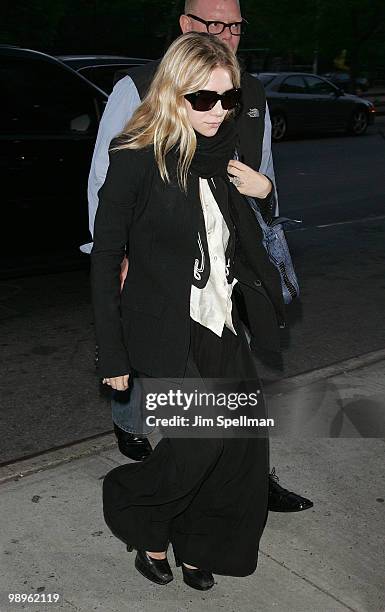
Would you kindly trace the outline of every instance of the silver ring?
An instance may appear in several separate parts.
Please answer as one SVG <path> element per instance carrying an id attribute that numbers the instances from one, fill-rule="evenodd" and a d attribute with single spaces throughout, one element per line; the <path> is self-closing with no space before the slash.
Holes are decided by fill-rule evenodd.
<path id="1" fill-rule="evenodd" d="M 235 176 L 231 176 L 229 179 L 237 188 L 241 186 L 242 184 L 242 182 L 239 177 Z"/>

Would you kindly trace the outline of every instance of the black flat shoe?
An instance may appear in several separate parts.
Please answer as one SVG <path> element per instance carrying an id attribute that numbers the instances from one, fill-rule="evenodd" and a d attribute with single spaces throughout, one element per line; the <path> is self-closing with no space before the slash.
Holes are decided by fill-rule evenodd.
<path id="1" fill-rule="evenodd" d="M 151 557 L 143 550 L 138 550 L 135 560 L 135 566 L 139 573 L 140 573 L 149 580 L 157 584 L 163 585 L 167 584 L 173 580 L 173 575 L 170 567 L 167 558 L 159 560 Z M 127 547 L 127 551 L 133 548 Z"/>
<path id="2" fill-rule="evenodd" d="M 114 431 L 117 438 L 119 450 L 125 456 L 136 461 L 142 461 L 148 457 L 152 453 L 152 448 L 147 438 L 126 432 L 114 424 Z"/>
<path id="3" fill-rule="evenodd" d="M 308 509 L 314 506 L 312 501 L 284 488 L 277 483 L 279 479 L 275 472 L 274 467 L 273 470 L 269 476 L 268 511 L 283 512 L 296 512 Z"/>
<path id="4" fill-rule="evenodd" d="M 181 561 L 174 552 L 176 567 L 182 567 L 183 577 L 185 584 L 195 589 L 203 591 L 208 590 L 214 586 L 214 579 L 212 573 L 206 570 L 196 569 L 187 568 Z"/>

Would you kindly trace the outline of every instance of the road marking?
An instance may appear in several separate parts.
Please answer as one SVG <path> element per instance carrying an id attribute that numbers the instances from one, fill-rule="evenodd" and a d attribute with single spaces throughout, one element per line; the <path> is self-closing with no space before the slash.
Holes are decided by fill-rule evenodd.
<path id="1" fill-rule="evenodd" d="M 385 219 L 385 215 L 378 215 L 380 216 L 375 216 L 363 218 L 337 222 L 328 224 L 312 225 L 301 227 L 290 229 L 289 228 L 285 231 L 290 232 L 304 231 L 314 229 L 322 229 L 336 226 L 353 224 L 356 223 L 364 223 L 362 222 L 381 220 Z"/>

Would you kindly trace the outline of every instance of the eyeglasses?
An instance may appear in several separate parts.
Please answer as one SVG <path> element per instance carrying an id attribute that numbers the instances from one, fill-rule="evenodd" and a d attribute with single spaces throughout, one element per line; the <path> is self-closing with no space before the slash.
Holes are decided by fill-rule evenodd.
<path id="1" fill-rule="evenodd" d="M 224 32 L 225 28 L 229 28 L 230 33 L 235 36 L 240 36 L 245 26 L 248 22 L 243 19 L 239 22 L 230 23 L 226 23 L 219 21 L 207 21 L 200 18 L 192 14 L 187 14 L 187 16 L 201 23 L 205 24 L 208 33 L 218 35 Z"/>
<path id="2" fill-rule="evenodd" d="M 220 99 L 223 110 L 233 110 L 241 101 L 241 88 L 235 88 L 225 92 L 222 94 L 218 94 L 217 92 L 208 90 L 201 90 L 197 92 L 188 94 L 184 96 L 190 103 L 193 109 L 194 110 L 204 112 L 212 109 Z"/>

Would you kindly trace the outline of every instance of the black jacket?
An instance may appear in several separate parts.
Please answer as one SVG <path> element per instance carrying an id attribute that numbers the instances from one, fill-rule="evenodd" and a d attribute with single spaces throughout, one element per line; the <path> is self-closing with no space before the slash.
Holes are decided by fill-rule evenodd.
<path id="1" fill-rule="evenodd" d="M 126 149 L 110 153 L 110 164 L 105 182 L 99 193 L 99 204 L 95 221 L 94 244 L 91 255 L 92 269 L 92 287 L 97 341 L 99 348 L 99 373 L 101 377 L 112 377 L 126 374 L 133 369 L 157 377 L 178 377 L 183 375 L 188 354 L 190 338 L 190 295 L 196 245 L 200 200 L 197 192 L 195 208 L 191 207 L 176 183 L 166 184 L 161 180 L 152 149 L 132 150 Z M 245 203 L 234 215 L 235 229 L 238 236 L 234 265 L 235 275 L 244 294 L 253 342 L 270 350 L 279 350 L 279 337 L 278 326 L 283 323 L 283 304 L 279 275 L 273 265 L 266 263 L 266 254 L 260 241 L 256 240 L 257 222 L 249 206 Z M 129 269 L 122 293 L 120 294 L 120 265 L 126 251 L 129 259 Z"/>

